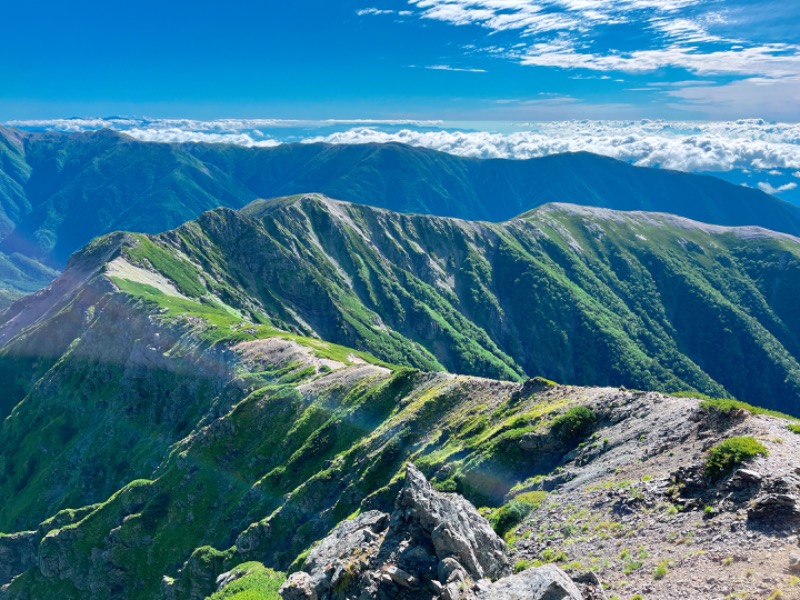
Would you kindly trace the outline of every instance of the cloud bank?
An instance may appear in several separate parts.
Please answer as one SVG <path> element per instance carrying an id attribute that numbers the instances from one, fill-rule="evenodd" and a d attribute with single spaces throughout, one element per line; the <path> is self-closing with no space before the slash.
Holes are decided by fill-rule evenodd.
<path id="1" fill-rule="evenodd" d="M 342 120 L 302 121 L 259 119 L 231 119 L 208 121 L 173 119 L 120 119 L 83 119 L 12 121 L 6 124 L 27 129 L 67 131 L 88 131 L 110 127 L 145 142 L 183 142 L 228 143 L 251 147 L 270 147 L 289 142 L 344 144 L 382 143 L 398 142 L 467 157 L 524 159 L 565 152 L 587 151 L 612 157 L 641 166 L 658 167 L 693 172 L 712 172 L 785 170 L 787 178 L 800 177 L 800 123 L 772 123 L 757 119 L 722 122 L 662 121 L 569 121 L 509 124 L 501 123 L 481 127 L 477 124 L 452 124 L 440 121 L 398 120 Z M 775 192 L 790 191 L 785 182 L 771 187 Z"/>
<path id="2" fill-rule="evenodd" d="M 743 121 L 716 123 L 646 121 L 627 122 L 597 121 L 576 121 L 530 124 L 528 130 L 511 133 L 497 133 L 482 131 L 420 131 L 406 129 L 396 132 L 384 132 L 374 128 L 357 128 L 305 140 L 309 142 L 345 143 L 398 142 L 429 148 L 467 157 L 524 159 L 565 152 L 587 151 L 612 157 L 641 166 L 658 167 L 693 172 L 722 172 L 737 169 L 800 169 L 800 124 L 769 124 L 759 120 Z"/>

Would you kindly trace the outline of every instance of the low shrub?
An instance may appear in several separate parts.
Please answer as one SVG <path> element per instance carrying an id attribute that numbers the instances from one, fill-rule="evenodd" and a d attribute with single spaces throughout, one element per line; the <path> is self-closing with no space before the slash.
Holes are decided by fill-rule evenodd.
<path id="1" fill-rule="evenodd" d="M 567 444 L 576 443 L 588 436 L 592 431 L 597 421 L 595 413 L 589 408 L 585 406 L 576 406 L 554 419 L 551 424 L 551 431 L 558 439 Z"/>
<path id="2" fill-rule="evenodd" d="M 546 495 L 546 492 L 530 492 L 521 494 L 499 508 L 490 516 L 489 521 L 496 533 L 502 537 L 507 533 L 515 528 L 519 524 L 535 509 L 540 505 Z"/>
<path id="3" fill-rule="evenodd" d="M 750 435 L 726 439 L 710 449 L 705 468 L 706 475 L 712 480 L 716 480 L 724 476 L 736 466 L 756 457 L 768 455 L 768 449 Z"/>

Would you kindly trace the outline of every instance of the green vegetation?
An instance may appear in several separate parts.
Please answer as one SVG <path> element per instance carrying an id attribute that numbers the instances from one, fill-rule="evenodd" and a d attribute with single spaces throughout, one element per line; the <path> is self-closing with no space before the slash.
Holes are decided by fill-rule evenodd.
<path id="1" fill-rule="evenodd" d="M 0 472 L 0 530 L 37 532 L 32 542 L 48 565 L 67 559 L 71 569 L 58 580 L 31 569 L 12 582 L 12 593 L 31 598 L 73 598 L 75 585 L 93 576 L 109 598 L 124 588 L 132 599 L 157 597 L 165 575 L 177 597 L 213 594 L 215 578 L 245 560 L 258 560 L 282 571 L 301 563 L 312 545 L 362 505 L 389 507 L 396 494 L 404 464 L 413 459 L 439 490 L 459 492 L 488 511 L 493 526 L 512 544 L 533 532 L 519 526 L 545 497 L 536 491 L 572 444 L 598 454 L 611 443 L 591 435 L 599 423 L 580 391 L 539 381 L 524 386 L 435 372 L 445 370 L 517 381 L 540 371 L 561 381 L 667 390 L 698 389 L 712 395 L 757 398 L 794 412 L 800 382 L 793 342 L 781 332 L 793 330 L 796 247 L 788 240 L 766 237 L 756 241 L 657 224 L 658 217 L 578 217 L 567 208 L 548 208 L 509 223 L 475 226 L 451 220 L 400 216 L 312 197 L 260 203 L 241 213 L 217 209 L 173 232 L 152 236 L 114 234 L 98 239 L 72 259 L 83 285 L 59 287 L 20 308 L 26 313 L 7 322 L 8 339 L 0 353 Z M 587 518 L 565 523 L 539 560 L 567 563 L 571 545 L 584 531 L 603 539 L 633 534 L 626 525 Z M 173 281 L 184 298 L 118 276 L 109 282 L 101 267 L 119 254 Z M 745 457 L 734 447 L 710 452 L 709 473 Z M 644 569 L 646 552 L 625 557 L 623 569 Z M 638 482 L 605 483 L 632 496 L 642 493 Z M 715 410 L 728 410 L 734 401 L 710 401 Z M 125 571 L 102 574 L 113 564 L 126 564 Z M 525 450 L 540 443 L 554 452 Z"/>
<path id="2" fill-rule="evenodd" d="M 526 560 L 523 559 L 518 561 L 514 564 L 513 569 L 515 573 L 519 573 L 528 569 L 534 566 L 534 561 Z"/>
<path id="3" fill-rule="evenodd" d="M 704 397 L 698 394 L 677 394 L 677 396 L 700 397 L 704 398 L 700 405 L 702 409 L 716 411 L 728 414 L 738 410 L 744 410 L 753 415 L 759 415 L 763 414 L 789 420 L 795 421 L 796 418 L 784 413 L 756 406 L 740 401 L 732 399 Z"/>
<path id="4" fill-rule="evenodd" d="M 534 510 L 538 508 L 546 497 L 546 492 L 528 492 L 517 496 L 504 505 L 493 512 L 489 519 L 494 530 L 502 537 L 512 530 L 518 525 Z"/>
<path id="5" fill-rule="evenodd" d="M 149 266 L 175 283 L 177 290 L 190 297 L 199 298 L 207 293 L 198 276 L 195 267 L 186 261 L 175 257 L 174 253 L 155 243 L 145 235 L 135 235 L 137 243 L 128 247 L 127 252 L 128 257 L 141 266 L 145 267 Z"/>
<path id="6" fill-rule="evenodd" d="M 768 452 L 767 448 L 751 436 L 731 437 L 710 448 L 707 458 L 705 472 L 710 479 L 716 480 L 724 476 L 736 466 L 741 464 L 758 456 L 766 456 Z"/>
<path id="7" fill-rule="evenodd" d="M 553 419 L 551 426 L 551 430 L 554 436 L 567 444 L 574 444 L 588 436 L 591 432 L 596 423 L 597 418 L 593 411 L 589 408 L 584 406 L 577 406 L 569 409 L 566 413 Z"/>
<path id="8" fill-rule="evenodd" d="M 211 595 L 207 600 L 280 600 L 279 589 L 286 578 L 285 574 L 273 571 L 256 562 L 240 564 L 230 573 L 237 578 L 218 591 Z"/>
<path id="9" fill-rule="evenodd" d="M 654 569 L 652 575 L 654 580 L 660 580 L 666 577 L 669 571 L 670 562 L 667 558 L 658 564 Z"/>

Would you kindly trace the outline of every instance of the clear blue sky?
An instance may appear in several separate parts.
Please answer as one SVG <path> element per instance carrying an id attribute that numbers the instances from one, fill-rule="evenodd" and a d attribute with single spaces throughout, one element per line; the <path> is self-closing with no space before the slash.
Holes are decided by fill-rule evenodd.
<path id="1" fill-rule="evenodd" d="M 0 120 L 78 116 L 146 115 L 163 117 L 380 118 L 506 119 L 615 118 L 761 118 L 800 121 L 800 3 L 789 0 L 431 0 L 170 1 L 108 2 L 30 0 L 4 3 L 0 11 Z"/>

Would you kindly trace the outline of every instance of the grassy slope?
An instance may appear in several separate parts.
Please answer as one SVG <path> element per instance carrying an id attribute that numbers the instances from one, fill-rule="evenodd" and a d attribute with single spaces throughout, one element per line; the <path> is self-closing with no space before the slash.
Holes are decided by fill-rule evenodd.
<path id="1" fill-rule="evenodd" d="M 65 598 L 110 595 L 151 599 L 161 587 L 161 574 L 175 576 L 183 561 L 190 561 L 174 585 L 177 590 L 209 589 L 218 573 L 253 557 L 283 569 L 336 522 L 358 509 L 362 498 L 374 492 L 376 505 L 388 506 L 393 493 L 385 487 L 396 481 L 403 462 L 414 455 L 431 475 L 447 461 L 457 468 L 449 475 L 483 502 L 498 503 L 515 483 L 541 471 L 543 465 L 509 465 L 495 457 L 498 445 L 514 445 L 521 435 L 546 424 L 546 415 L 563 405 L 552 397 L 518 397 L 517 385 L 391 368 L 365 355 L 354 363 L 356 352 L 257 326 L 247 335 L 250 340 L 263 337 L 308 348 L 307 358 L 287 360 L 283 352 L 261 352 L 254 364 L 228 346 L 243 339 L 225 311 L 172 300 L 159 292 L 119 281 L 125 291 L 99 298 L 95 321 L 21 403 L 0 430 L 7 465 L 24 465 L 24 474 L 13 467 L 1 484 L 3 529 L 29 528 L 55 508 L 99 500 L 84 510 L 63 512 L 38 527 L 40 569 L 32 569 L 14 582 L 9 597 Z M 145 345 L 172 338 L 164 367 L 139 368 L 141 346 L 120 342 L 112 353 L 104 341 L 120 322 L 137 337 L 150 333 Z M 104 499 L 110 481 L 136 480 Z M 31 462 L 46 439 L 48 461 Z M 320 359 L 350 362 L 331 369 Z M 482 473 L 489 468 L 496 477 L 485 483 Z"/>
<path id="2" fill-rule="evenodd" d="M 800 287 L 800 246 L 790 238 L 761 234 L 754 238 L 650 216 L 589 215 L 563 207 L 547 208 L 503 224 L 472 223 L 420 216 L 407 216 L 310 196 L 298 201 L 257 202 L 240 212 L 216 210 L 174 231 L 144 240 L 127 252 L 131 261 L 162 270 L 189 297 L 207 296 L 205 303 L 221 302 L 257 323 L 358 348 L 395 364 L 512 380 L 537 375 L 576 384 L 603 384 L 672 391 L 691 389 L 717 396 L 728 394 L 756 404 L 796 414 L 800 409 L 800 322 L 791 302 Z"/>
<path id="3" fill-rule="evenodd" d="M 152 238 L 124 236 L 96 243 L 73 262 L 76 266 L 103 252 L 161 271 L 187 299 L 169 295 L 150 285 L 116 277 L 113 287 L 99 271 L 52 317 L 21 333 L 5 348 L 4 362 L 16 347 L 47 343 L 61 322 L 79 322 L 78 334 L 1 426 L 0 530 L 35 529 L 41 568 L 30 568 L 8 590 L 11 598 L 156 597 L 168 576 L 170 594 L 211 593 L 216 575 L 250 559 L 282 571 L 337 522 L 361 508 L 390 506 L 404 460 L 413 459 L 437 485 L 459 490 L 479 505 L 499 506 L 516 485 L 550 472 L 568 446 L 555 446 L 553 455 L 525 456 L 519 442 L 528 433 L 546 434 L 554 416 L 581 402 L 583 391 L 541 383 L 522 395 L 519 384 L 424 372 L 389 365 L 365 354 L 303 335 L 329 321 L 351 325 L 355 341 L 384 353 L 399 352 L 402 361 L 437 360 L 421 338 L 419 348 L 374 325 L 395 322 L 411 285 L 431 326 L 417 333 L 465 332 L 464 315 L 487 326 L 468 342 L 488 339 L 498 315 L 519 311 L 518 332 L 566 312 L 579 326 L 594 327 L 608 337 L 614 361 L 650 366 L 642 349 L 660 348 L 656 328 L 652 340 L 636 330 L 636 318 L 671 324 L 669 294 L 697 294 L 699 306 L 725 307 L 723 325 L 739 320 L 757 333 L 767 330 L 743 309 L 728 310 L 731 294 L 787 340 L 780 348 L 791 347 L 790 328 L 781 324 L 786 307 L 758 290 L 767 282 L 772 295 L 791 288 L 796 249 L 787 241 L 759 238 L 757 246 L 732 236 L 666 228 L 649 221 L 584 222 L 568 211 L 552 210 L 501 226 L 476 225 L 390 214 L 314 199 L 250 207 L 245 218 L 229 211 L 213 212 L 177 231 Z M 329 299 L 331 311 L 322 316 L 303 311 L 303 298 Z M 737 280 L 701 265 L 709 261 L 731 265 L 735 258 Z M 502 366 L 511 357 L 479 348 Z M 665 300 L 656 307 L 642 297 L 657 294 Z M 390 301 L 396 312 L 370 313 Z M 501 293 L 511 276 L 511 300 Z M 741 279 L 747 272 L 760 275 L 757 281 Z"/>

